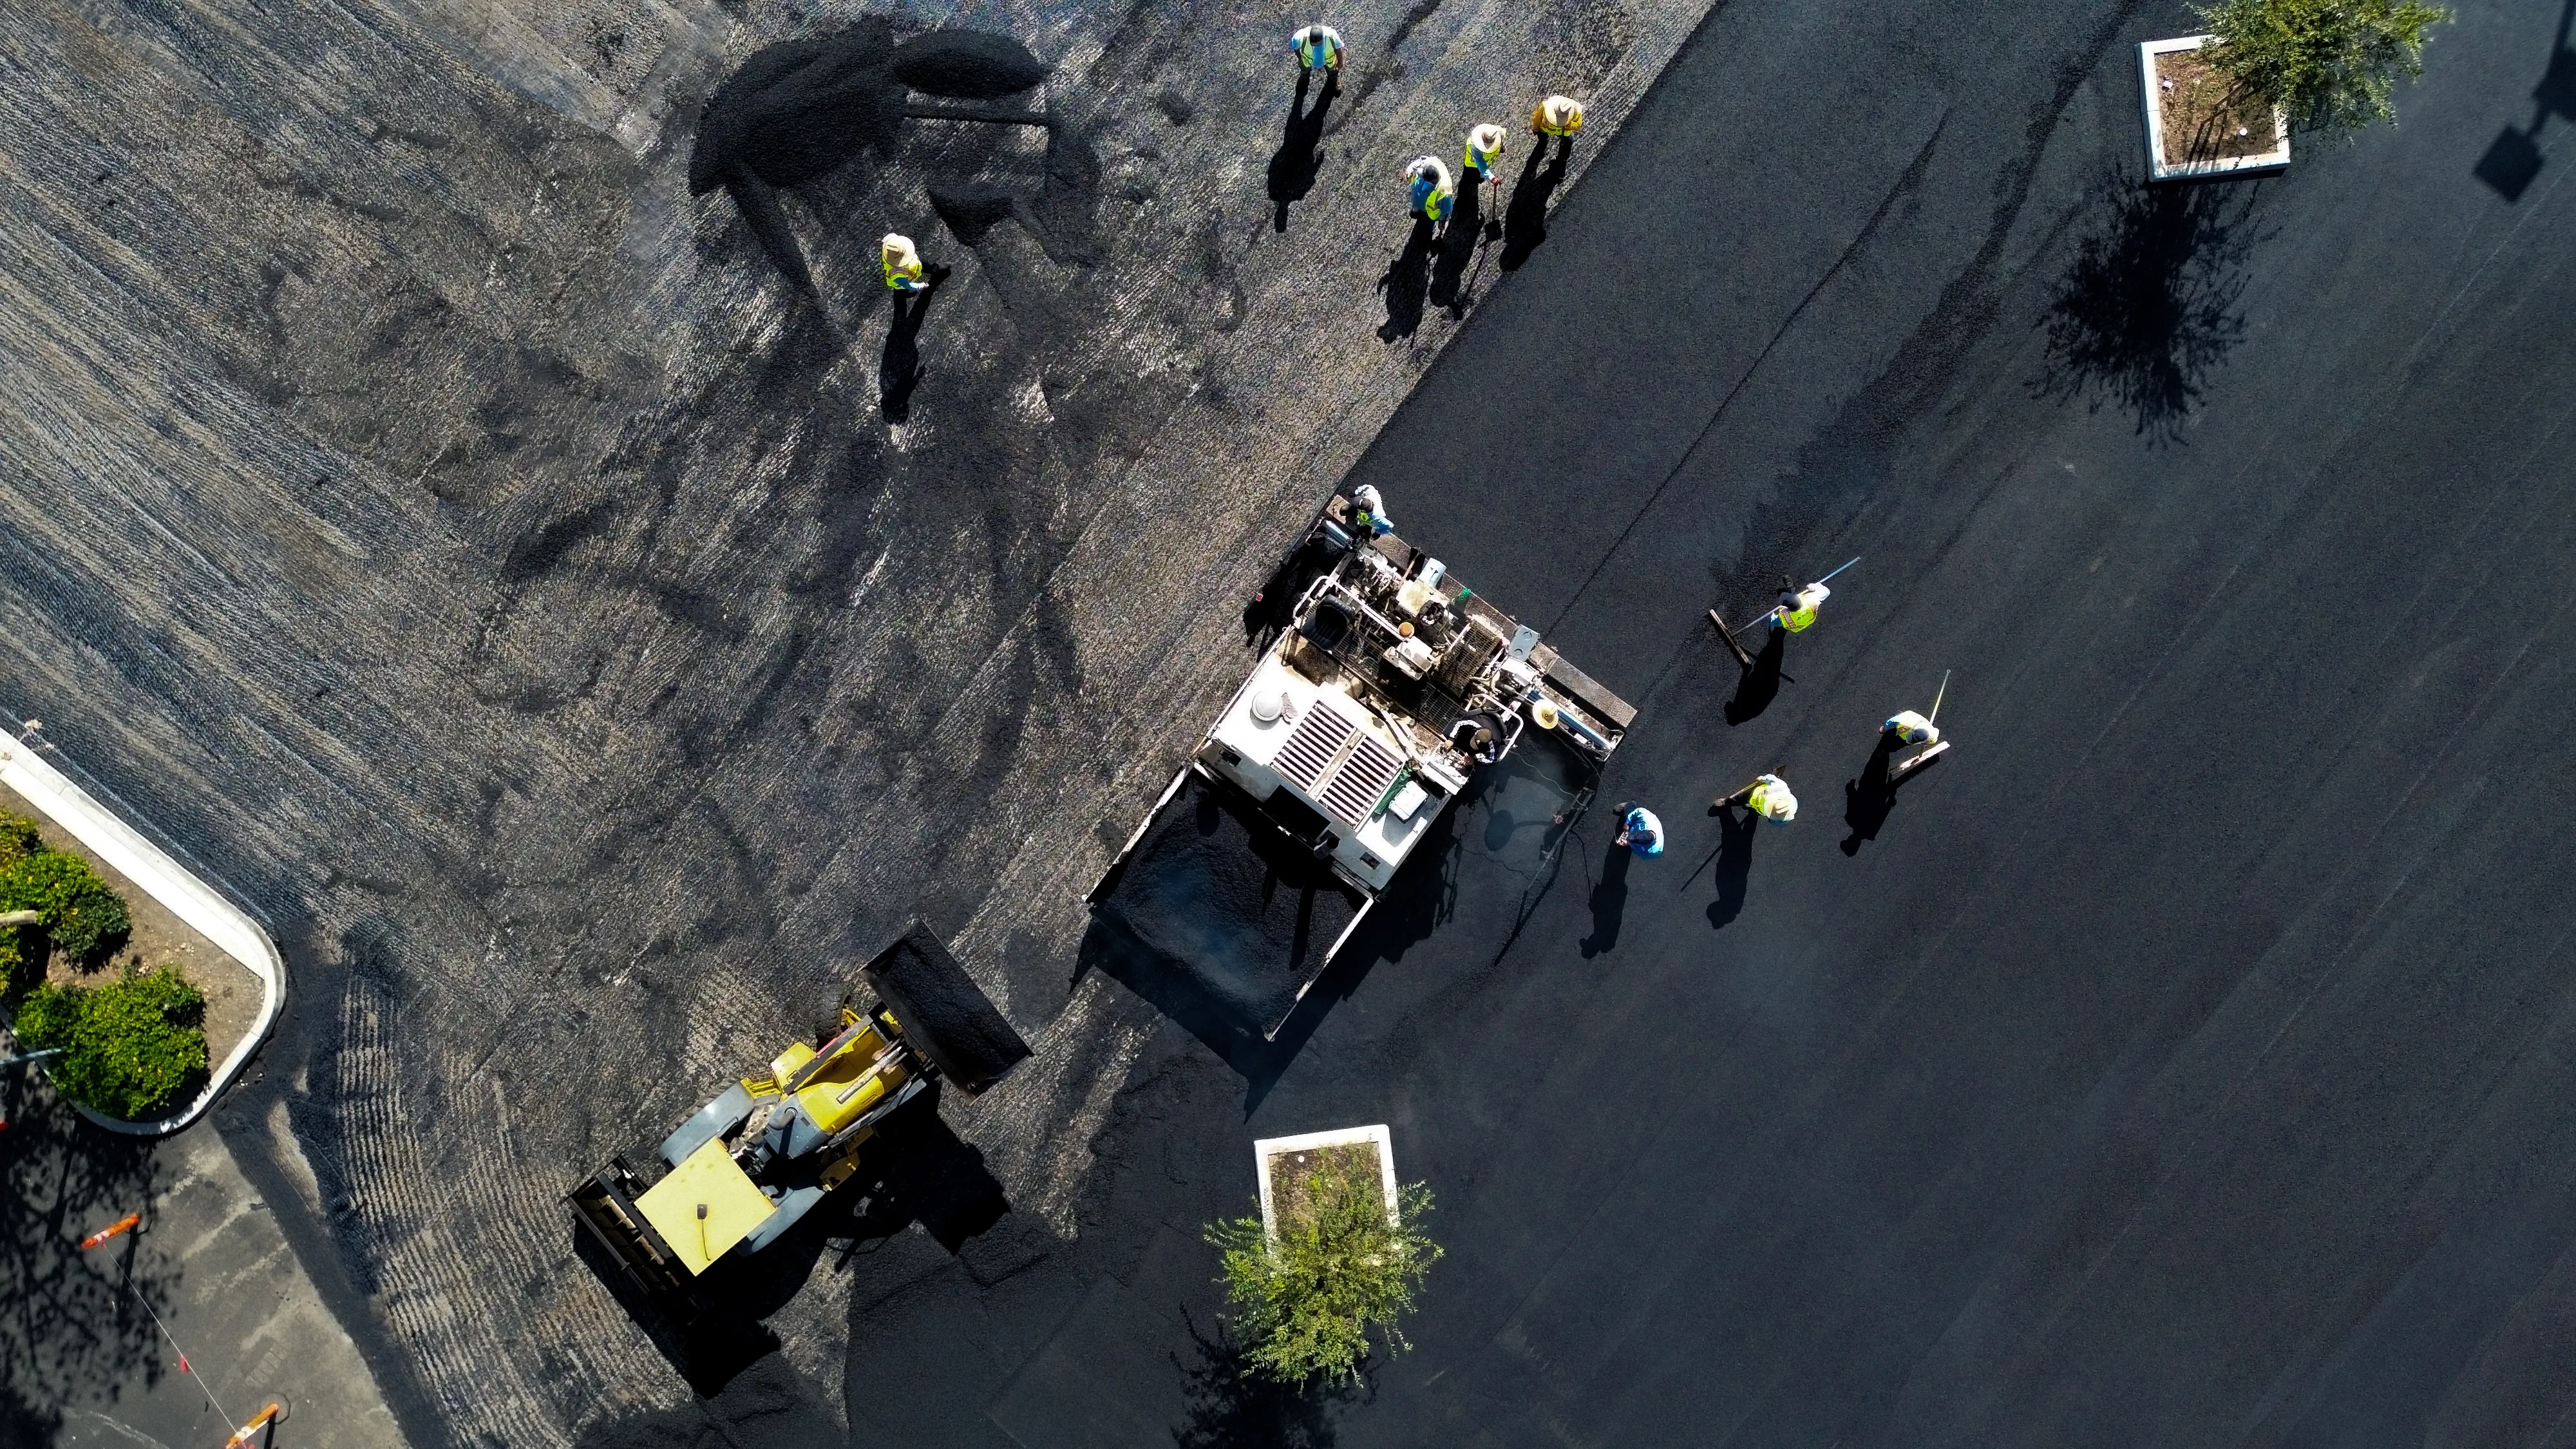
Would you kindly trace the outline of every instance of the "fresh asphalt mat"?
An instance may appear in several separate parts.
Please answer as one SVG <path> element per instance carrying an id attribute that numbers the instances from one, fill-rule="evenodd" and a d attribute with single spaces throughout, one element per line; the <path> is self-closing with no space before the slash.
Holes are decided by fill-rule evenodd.
<path id="1" fill-rule="evenodd" d="M 1622 863 L 1596 807 L 1536 883 L 1465 825 L 1402 881 L 1414 925 L 1376 940 L 1261 1061 L 1223 1058 L 1178 1024 L 1155 1029 L 1109 1103 L 1063 1237 L 1024 1202 L 966 1235 L 853 1222 L 802 1247 L 803 1298 L 846 1314 L 847 1358 L 822 1367 L 755 1355 L 682 1409 L 606 1418 L 587 1442 L 1048 1446 L 1156 1424 L 1178 1445 L 2550 1442 L 2576 1401 L 2564 1344 L 2576 1311 L 2572 900 L 2563 883 L 2569 635 L 2576 135 L 2560 6 L 2464 3 L 2399 101 L 2403 125 L 2301 149 L 2285 177 L 2146 192 L 2134 43 L 2194 29 L 2180 7 L 2032 3 L 1937 9 L 1761 3 L 1721 7 L 1548 220 L 1545 243 L 1494 289 L 1359 466 L 1422 542 L 1642 711 L 1598 797 L 1653 804 L 1672 836 L 1660 860 Z M 1434 1189 L 1438 1264 L 1402 1355 L 1344 1395 L 1279 1396 L 1234 1374 L 1199 1224 L 1250 1207 L 1252 1137 L 1376 1121 L 1391 1125 L 1399 1173 Z M 1776 691 L 1746 690 L 1704 616 L 1750 617 L 1778 585 L 1857 557 L 1816 627 L 1788 645 Z M 1880 718 L 1927 703 L 1945 670 L 1951 754 L 1885 801 L 1857 787 Z M 1769 768 L 1798 787 L 1801 819 L 1754 831 L 1702 814 L 1705 802 Z M 391 1026 L 347 1005 L 337 1067 L 367 1091 Z M 2499 127 L 2542 155 L 2497 185 Z"/>
<path id="2" fill-rule="evenodd" d="M 1522 924 L 1523 878 L 1472 852 L 1472 827 L 1398 883 L 1436 923 L 1338 987 L 1284 1064 L 1226 1067 L 1175 1027 L 1154 1041 L 1105 1133 L 1079 1240 L 1024 1268 L 889 1240 L 852 1288 L 851 1435 L 859 1443 L 1075 1445 L 1156 1422 L 1179 1444 L 2552 1443 L 2576 1397 L 2563 1350 L 2576 1310 L 2576 1103 L 2563 814 L 2576 774 L 2558 740 L 2576 680 L 2567 595 L 2576 513 L 2574 189 L 2545 167 L 2510 200 L 2472 170 L 2552 63 L 2555 8 L 2469 5 L 2439 35 L 2398 128 L 2302 147 L 2286 176 L 2206 188 L 2144 189 L 2134 43 L 2188 30 L 2179 10 L 1993 6 L 1929 15 L 1732 6 L 1714 16 L 1551 223 L 1548 245 L 1447 352 L 1359 467 L 1428 545 L 1642 709 L 1601 795 L 1645 799 L 1671 830 L 1661 860 L 1625 862 L 1596 807 Z M 1401 1355 L 1343 1396 L 1273 1397 L 1230 1377 L 1198 1222 L 1249 1206 L 1251 1136 L 1387 1121 L 1402 1175 L 1434 1187 L 1441 1262 Z M 1706 623 L 1858 555 L 1769 688 L 1747 684 Z M 1880 718 L 1929 703 L 1945 671 L 1951 753 L 1887 797 L 1861 785 Z M 1765 768 L 1799 789 L 1801 818 L 1752 831 L 1703 807 Z M 2575 147 L 2563 117 L 2532 134 Z"/>

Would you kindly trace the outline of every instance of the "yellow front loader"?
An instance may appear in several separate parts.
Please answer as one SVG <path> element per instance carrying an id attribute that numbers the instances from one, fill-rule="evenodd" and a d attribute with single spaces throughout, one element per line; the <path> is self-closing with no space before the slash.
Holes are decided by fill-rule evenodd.
<path id="1" fill-rule="evenodd" d="M 640 1165 L 621 1154 L 566 1195 L 580 1222 L 610 1251 L 634 1282 L 655 1297 L 698 1306 L 697 1281 L 729 1253 L 756 1253 L 775 1241 L 857 1171 L 861 1152 L 888 1119 L 941 1076 L 972 1097 L 997 1081 L 1030 1050 L 932 933 L 918 923 L 866 964 L 863 977 L 881 999 L 865 1011 L 842 1008 L 836 1029 L 812 1043 L 794 1041 L 769 1061 L 765 1073 L 738 1080 L 685 1121 Z"/>

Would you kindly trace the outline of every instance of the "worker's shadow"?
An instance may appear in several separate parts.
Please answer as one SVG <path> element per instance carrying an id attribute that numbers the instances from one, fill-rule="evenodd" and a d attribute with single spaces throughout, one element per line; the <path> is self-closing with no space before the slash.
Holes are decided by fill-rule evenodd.
<path id="1" fill-rule="evenodd" d="M 1747 723 L 1765 711 L 1776 698 L 1784 678 L 1783 668 L 1787 630 L 1775 627 L 1767 629 L 1765 643 L 1749 667 L 1742 670 L 1737 690 L 1724 707 L 1724 717 L 1731 726 Z"/>
<path id="2" fill-rule="evenodd" d="M 1276 231 L 1285 232 L 1291 205 L 1308 197 L 1320 169 L 1325 118 L 1339 90 L 1338 78 L 1328 78 L 1311 111 L 1305 105 L 1311 87 L 1311 72 L 1301 71 L 1281 144 L 1270 160 L 1268 170 L 1268 195 L 1275 205 L 1274 224 Z"/>
<path id="3" fill-rule="evenodd" d="M 1418 329 L 1425 313 L 1435 241 L 1433 222 L 1417 216 L 1404 246 L 1375 287 L 1386 298 L 1387 320 L 1376 330 L 1381 341 L 1392 342 L 1411 337 Z"/>
<path id="4" fill-rule="evenodd" d="M 947 268 L 933 269 L 930 286 L 917 293 L 893 293 L 892 314 L 881 357 L 880 380 L 881 415 L 889 424 L 908 421 L 911 395 L 924 374 L 917 339 L 939 282 L 946 280 Z"/>
<path id="5" fill-rule="evenodd" d="M 1553 149 L 1553 160 L 1542 163 L 1552 150 L 1543 138 L 1535 144 L 1506 206 L 1503 221 L 1503 249 L 1499 264 L 1506 273 L 1520 267 L 1546 238 L 1547 207 L 1552 194 L 1562 183 L 1572 148 L 1571 138 L 1558 138 Z"/>
<path id="6" fill-rule="evenodd" d="M 1615 947 L 1623 922 L 1628 889 L 1627 876 L 1634 853 L 1614 836 L 1590 895 L 1589 904 L 1592 914 L 1592 933 L 1579 943 L 1582 957 L 1587 960 L 1610 951 Z"/>
<path id="7" fill-rule="evenodd" d="M 1882 731 L 1876 746 L 1857 778 L 1846 782 L 1846 823 L 1852 832 L 1839 847 L 1848 856 L 1856 856 L 1862 843 L 1875 839 L 1892 812 L 1900 782 L 1889 777 L 1893 760 L 1901 744 L 1894 731 Z"/>
<path id="8" fill-rule="evenodd" d="M 1712 927 L 1721 929 L 1739 917 L 1747 898 L 1754 835 L 1762 823 L 1762 816 L 1750 810 L 1728 805 L 1711 808 L 1719 818 L 1721 834 L 1719 845 L 1701 868 L 1714 864 L 1713 883 L 1717 892 L 1706 913 Z"/>
<path id="9" fill-rule="evenodd" d="M 1483 227 L 1480 202 L 1481 184 L 1471 168 L 1460 179 L 1451 216 L 1440 237 L 1427 294 L 1428 303 L 1448 309 L 1454 318 L 1463 318 L 1472 286 L 1467 270 L 1480 253 Z"/>

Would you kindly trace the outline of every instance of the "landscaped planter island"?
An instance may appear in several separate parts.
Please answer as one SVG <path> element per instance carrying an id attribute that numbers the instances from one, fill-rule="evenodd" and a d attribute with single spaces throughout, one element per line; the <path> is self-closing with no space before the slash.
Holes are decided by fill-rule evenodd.
<path id="1" fill-rule="evenodd" d="M 47 1059 L 45 1069 L 84 1118 L 110 1130 L 139 1135 L 164 1135 L 195 1121 L 237 1076 L 273 1025 L 284 995 L 284 966 L 268 934 L 237 906 L 39 755 L 40 746 L 0 734 L 0 843 L 14 870 L 31 852 L 45 858 L 49 873 L 115 899 L 97 903 L 116 919 L 102 936 L 63 921 L 12 932 L 5 945 L 45 956 L 20 962 L 9 1011 L 17 1015 L 21 1046 L 62 1046 L 67 1054 Z M 100 1076 L 134 1078 L 131 1058 L 170 1057 L 175 1048 L 187 1054 L 176 1090 L 149 1092 L 158 1104 L 136 1121 L 80 1101 L 65 1075 L 74 1059 L 90 1057 L 79 1074 L 94 1089 Z M 44 912 L 61 918 L 62 901 L 47 900 Z"/>
<path id="2" fill-rule="evenodd" d="M 1256 1171 L 1264 1235 L 1276 1242 L 1282 1221 L 1299 1221 L 1309 1202 L 1309 1185 L 1320 1170 L 1338 1166 L 1380 1181 L 1383 1202 L 1391 1222 L 1397 1218 L 1399 1199 L 1389 1127 L 1382 1124 L 1259 1140 L 1255 1143 Z"/>
<path id="3" fill-rule="evenodd" d="M 2291 160 L 2287 110 L 2275 104 L 2245 97 L 2199 53 L 2216 37 L 2203 35 L 2145 42 L 2139 46 L 2150 178 L 2159 182 L 2278 170 Z"/>

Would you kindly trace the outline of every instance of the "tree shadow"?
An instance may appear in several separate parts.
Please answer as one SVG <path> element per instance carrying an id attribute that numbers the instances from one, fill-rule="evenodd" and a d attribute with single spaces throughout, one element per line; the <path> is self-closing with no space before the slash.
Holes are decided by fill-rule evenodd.
<path id="1" fill-rule="evenodd" d="M 2567 0 L 2542 79 L 2534 88 L 2535 113 L 2527 129 L 2506 125 L 2473 169 L 2473 174 L 2509 202 L 2516 202 L 2546 163 L 2537 141 L 2551 116 L 2576 121 L 2576 48 L 2570 48 L 2571 27 L 2576 27 L 2576 0 Z"/>
<path id="2" fill-rule="evenodd" d="M 63 1406 L 107 1386 L 159 1384 L 169 1367 L 149 1311 L 166 1313 L 172 1301 L 172 1274 L 137 1276 L 141 1237 L 153 1224 L 84 1252 L 77 1242 L 129 1212 L 148 1211 L 161 1183 L 152 1143 L 92 1129 L 27 1066 L 0 1071 L 0 1168 L 9 1183 L 5 1203 L 0 1203 L 0 1425 L 34 1443 L 49 1443 L 61 1427 Z"/>
<path id="3" fill-rule="evenodd" d="M 2156 441 L 2176 441 L 2210 374 L 2245 333 L 2238 303 L 2247 281 L 2243 265 L 2264 235 L 2255 225 L 2261 182 L 2142 184 L 2116 170 L 2096 190 L 2106 216 L 2099 228 L 2079 243 L 2075 259 L 2057 282 L 2045 318 L 2047 370 L 2029 384 L 2034 395 L 2060 402 L 2082 399 L 2092 412 L 2110 404 L 2135 417 L 2137 433 Z"/>
<path id="4" fill-rule="evenodd" d="M 1268 163 L 1268 194 L 1274 205 L 1274 230 L 1284 232 L 1287 228 L 1290 207 L 1310 194 L 1322 162 L 1322 141 L 1327 113 L 1339 92 L 1338 75 L 1329 76 L 1311 111 L 1306 105 L 1312 74 L 1301 70 L 1281 143 Z"/>
<path id="5" fill-rule="evenodd" d="M 1185 1307 L 1181 1312 L 1194 1349 L 1190 1362 L 1173 1356 L 1186 1381 L 1187 1418 L 1171 1431 L 1175 1449 L 1330 1449 L 1337 1437 L 1326 1412 L 1331 1404 L 1354 1396 L 1349 1389 L 1311 1391 L 1302 1386 L 1281 1385 L 1249 1371 L 1243 1353 L 1221 1326 L 1213 1333 L 1202 1331 Z"/>
<path id="6" fill-rule="evenodd" d="M 1468 168 L 1459 180 L 1452 214 L 1440 238 L 1427 295 L 1428 301 L 1449 311 L 1453 318 L 1464 318 L 1471 288 L 1468 269 L 1482 251 L 1481 185 L 1477 173 Z"/>
<path id="7" fill-rule="evenodd" d="M 1751 810 L 1732 807 L 1715 807 L 1712 812 L 1719 816 L 1721 835 L 1719 844 L 1702 868 L 1714 863 L 1713 883 L 1717 894 L 1705 912 L 1713 929 L 1721 929 L 1739 917 L 1747 899 L 1754 836 L 1763 818 Z"/>
<path id="8" fill-rule="evenodd" d="M 1737 689 L 1724 708 L 1724 717 L 1731 726 L 1743 724 L 1759 716 L 1775 700 L 1785 676 L 1782 671 L 1788 630 L 1772 627 L 1766 630 L 1766 641 L 1750 667 L 1742 670 Z"/>
<path id="9" fill-rule="evenodd" d="M 1412 336 L 1418 329 L 1425 313 L 1435 237 L 1432 221 L 1417 216 L 1404 246 L 1374 288 L 1386 297 L 1387 319 L 1376 331 L 1381 341 L 1392 342 Z"/>
<path id="10" fill-rule="evenodd" d="M 917 293 L 893 293 L 892 314 L 881 357 L 880 380 L 881 415 L 889 424 L 908 421 L 911 395 L 924 374 L 917 339 L 933 297 L 950 270 L 937 266 L 928 272 L 929 286 Z"/>
<path id="11" fill-rule="evenodd" d="M 1546 219 L 1549 200 L 1563 179 L 1572 148 L 1571 138 L 1559 138 L 1553 150 L 1553 160 L 1541 166 L 1550 149 L 1543 139 L 1534 145 L 1506 206 L 1503 221 L 1503 248 L 1498 266 L 1507 273 L 1520 267 L 1546 238 Z"/>
<path id="12" fill-rule="evenodd" d="M 1615 836 L 1602 863 L 1601 873 L 1595 881 L 1588 902 L 1592 915 L 1592 933 L 1580 942 L 1581 956 L 1588 960 L 1614 949 L 1622 925 L 1627 894 L 1627 874 L 1634 854 L 1626 845 L 1618 843 Z"/>

